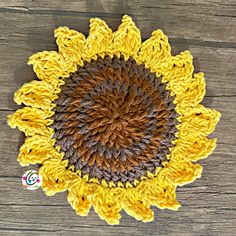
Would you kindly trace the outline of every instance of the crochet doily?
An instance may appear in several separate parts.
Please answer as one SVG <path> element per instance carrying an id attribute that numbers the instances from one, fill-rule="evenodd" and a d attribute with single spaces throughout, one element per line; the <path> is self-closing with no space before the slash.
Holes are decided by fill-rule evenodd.
<path id="1" fill-rule="evenodd" d="M 168 40 L 161 30 L 154 31 L 149 39 L 142 43 L 140 32 L 130 17 L 125 15 L 117 31 L 113 33 L 103 20 L 96 18 L 90 20 L 90 31 L 87 39 L 83 34 L 65 27 L 60 27 L 54 31 L 59 51 L 44 51 L 32 55 L 29 60 L 38 78 L 22 86 L 15 94 L 14 99 L 17 104 L 27 105 L 8 117 L 8 123 L 13 128 L 17 127 L 26 134 L 25 143 L 21 146 L 18 158 L 20 165 L 41 164 L 39 171 L 43 179 L 42 188 L 48 196 L 63 191 L 68 191 L 68 201 L 80 216 L 86 216 L 92 206 L 100 217 L 110 224 L 119 224 L 121 208 L 136 219 L 145 222 L 152 221 L 155 215 L 149 206 L 153 205 L 162 208 L 177 210 L 180 205 L 176 198 L 176 187 L 191 182 L 200 177 L 202 170 L 201 165 L 192 163 L 209 155 L 216 147 L 216 139 L 206 138 L 214 129 L 220 117 L 220 113 L 200 105 L 205 93 L 204 73 L 193 74 L 192 56 L 188 50 L 172 57 Z"/>

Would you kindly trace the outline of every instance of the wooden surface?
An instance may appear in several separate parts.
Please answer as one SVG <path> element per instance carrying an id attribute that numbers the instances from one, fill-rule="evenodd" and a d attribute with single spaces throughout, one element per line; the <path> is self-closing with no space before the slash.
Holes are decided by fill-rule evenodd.
<path id="1" fill-rule="evenodd" d="M 0 0 L 0 151 L 0 235 L 168 235 L 176 236 L 181 235 L 236 235 L 236 145 L 236 4 L 236 0 L 164 0 L 160 1 L 152 0 L 113 0 L 85 0 L 81 1 L 65 0 Z M 16 161 L 18 149 L 23 140 L 22 134 L 17 130 L 12 130 L 7 125 L 6 116 L 18 108 L 13 101 L 13 92 L 19 89 L 21 85 L 35 78 L 32 68 L 27 65 L 27 58 L 32 54 L 38 51 L 56 49 L 52 31 L 57 27 L 65 25 L 87 34 L 89 18 L 97 16 L 107 21 L 114 31 L 118 25 L 123 14 L 131 15 L 141 30 L 144 39 L 148 38 L 153 30 L 160 28 L 168 35 L 174 54 L 189 48 L 194 57 L 195 70 L 205 72 L 207 87 L 207 93 L 203 103 L 222 112 L 222 118 L 213 136 L 218 137 L 218 145 L 214 153 L 208 158 L 200 162 L 204 167 L 202 178 L 191 184 L 178 189 L 178 200 L 183 204 L 178 212 L 155 209 L 155 222 L 144 224 L 136 221 L 124 213 L 120 226 L 109 226 L 96 215 L 92 209 L 87 218 L 78 217 L 66 201 L 66 193 L 60 193 L 53 197 L 45 197 L 41 190 L 32 192 L 23 189 L 21 182 L 21 176 L 27 169 L 36 167 L 21 168 Z"/>

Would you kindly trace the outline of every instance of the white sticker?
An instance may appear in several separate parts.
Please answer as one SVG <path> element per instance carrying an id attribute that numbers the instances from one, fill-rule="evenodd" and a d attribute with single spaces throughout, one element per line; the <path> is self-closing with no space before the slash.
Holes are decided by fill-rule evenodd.
<path id="1" fill-rule="evenodd" d="M 36 170 L 30 170 L 26 172 L 25 172 L 23 176 L 22 177 L 22 182 L 23 186 L 27 188 L 29 190 L 35 190 L 39 188 L 40 188 L 40 187 L 42 183 L 42 179 L 41 177 Z"/>

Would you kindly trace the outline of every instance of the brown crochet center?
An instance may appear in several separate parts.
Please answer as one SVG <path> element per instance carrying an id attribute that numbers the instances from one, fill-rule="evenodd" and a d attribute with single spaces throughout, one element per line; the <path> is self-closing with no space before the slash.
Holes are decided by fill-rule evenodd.
<path id="1" fill-rule="evenodd" d="M 55 131 L 54 137 L 57 145 L 61 147 L 61 151 L 64 152 L 64 159 L 68 159 L 68 167 L 74 164 L 74 171 L 81 170 L 81 176 L 88 174 L 90 178 L 97 178 L 100 182 L 103 178 L 108 182 L 112 181 L 117 185 L 118 182 L 134 184 L 134 180 L 140 180 L 142 176 L 146 176 L 148 171 L 154 174 L 156 167 L 161 167 L 163 162 L 168 161 L 166 155 L 170 153 L 169 149 L 173 146 L 172 142 L 175 138 L 177 119 L 177 114 L 174 109 L 173 98 L 160 78 L 156 78 L 156 75 L 142 65 L 138 65 L 131 56 L 126 62 L 123 57 L 115 57 L 111 58 L 108 56 L 87 63 L 81 67 L 66 80 L 58 99 L 55 102 L 56 106 L 54 110 L 55 114 L 53 117 L 54 122 L 53 127 Z"/>

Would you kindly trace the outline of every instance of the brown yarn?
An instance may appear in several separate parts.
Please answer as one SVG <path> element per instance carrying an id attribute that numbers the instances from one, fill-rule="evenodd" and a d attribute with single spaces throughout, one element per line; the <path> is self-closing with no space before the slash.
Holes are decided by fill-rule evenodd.
<path id="1" fill-rule="evenodd" d="M 166 155 L 169 153 L 169 148 L 173 146 L 172 142 L 175 138 L 177 119 L 176 121 L 177 114 L 174 109 L 173 98 L 166 89 L 166 85 L 162 83 L 161 78 L 156 78 L 156 74 L 152 73 L 142 65 L 138 65 L 132 57 L 127 62 L 122 58 L 113 57 L 115 58 L 105 57 L 104 59 L 100 58 L 81 67 L 67 79 L 65 84 L 62 88 L 59 99 L 55 101 L 56 104 L 53 127 L 55 132 L 56 145 L 60 146 L 62 151 L 65 153 L 64 158 L 69 160 L 69 166 L 74 165 L 75 171 L 81 170 L 81 175 L 89 174 L 90 178 L 95 177 L 100 180 L 105 179 L 107 182 L 112 181 L 117 184 L 118 181 L 124 183 L 128 181 L 133 184 L 134 179 L 140 180 L 141 177 L 146 175 L 147 171 L 154 172 L 157 166 L 161 166 L 163 161 L 167 161 Z"/>

